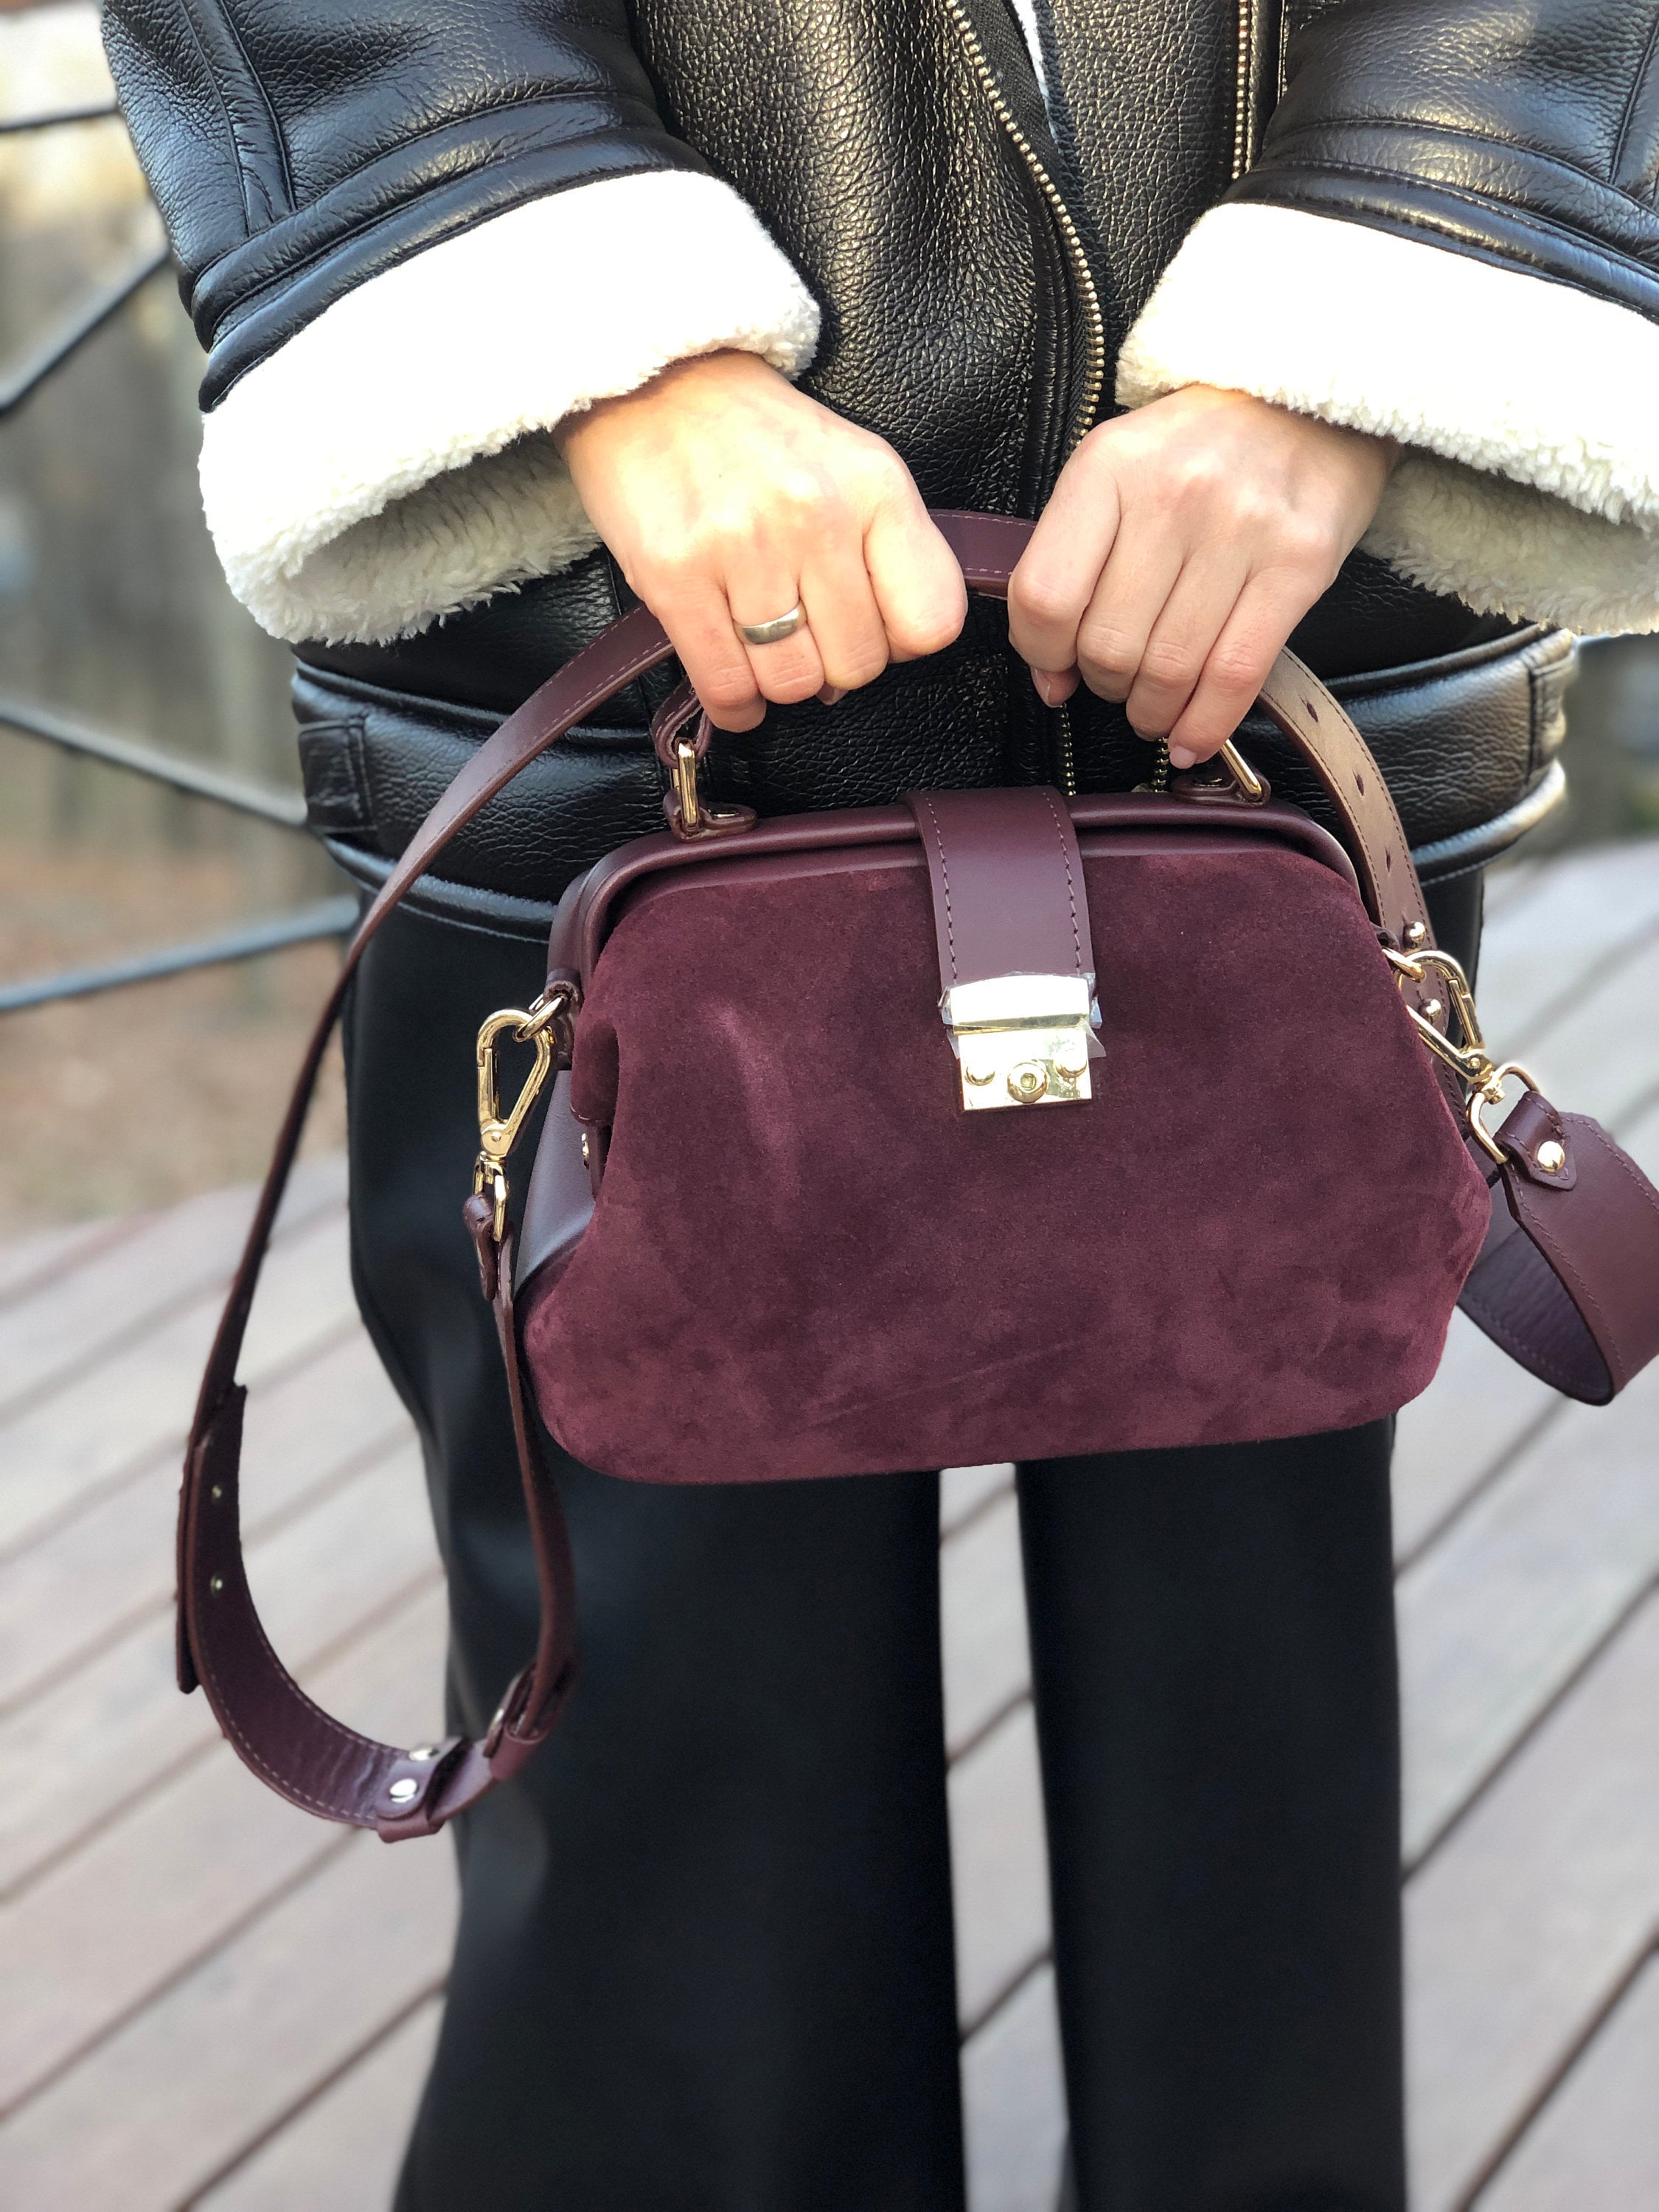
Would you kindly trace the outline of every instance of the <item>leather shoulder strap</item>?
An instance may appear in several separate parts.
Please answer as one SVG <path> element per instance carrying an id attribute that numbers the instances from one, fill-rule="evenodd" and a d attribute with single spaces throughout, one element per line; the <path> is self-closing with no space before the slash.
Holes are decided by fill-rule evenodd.
<path id="1" fill-rule="evenodd" d="M 509 1251 L 492 1265 L 485 1286 L 495 1304 L 540 1584 L 541 1626 L 534 1657 L 507 1688 L 490 1728 L 477 1742 L 450 1738 L 410 1750 L 378 1743 L 340 1726 L 307 1698 L 277 1658 L 261 1627 L 242 1567 L 238 1486 L 244 1396 L 235 1372 L 271 1228 L 290 1173 L 324 1051 L 362 953 L 411 884 L 489 799 L 552 743 L 668 654 L 667 639 L 654 618 L 641 608 L 624 617 L 556 674 L 489 738 L 445 792 L 362 916 L 306 1050 L 206 1367 L 185 1462 L 179 1522 L 178 1658 L 180 1688 L 204 1687 L 227 1738 L 265 1783 L 307 1810 L 351 1825 L 375 1827 L 386 1841 L 430 1833 L 520 1766 L 552 1728 L 574 1680 L 574 1638 L 568 1540 L 519 1371 Z"/>
<path id="2" fill-rule="evenodd" d="M 261 1778 L 297 1804 L 330 1819 L 374 1828 L 388 1841 L 430 1833 L 521 1766 L 552 1727 L 574 1680 L 574 1650 L 568 1547 L 522 1382 L 511 1300 L 512 1255 L 473 1220 L 501 1340 L 541 1591 L 542 1624 L 535 1654 L 507 1688 L 491 1726 L 478 1741 L 452 1738 L 407 1749 L 366 1739 L 325 1715 L 292 1680 L 263 1633 L 241 1565 L 237 1489 L 244 1395 L 235 1374 L 255 1289 L 326 1043 L 362 955 L 392 910 L 465 825 L 527 764 L 625 686 L 666 659 L 671 649 L 659 623 L 639 607 L 566 664 L 488 738 L 436 803 L 363 915 L 306 1050 L 204 1374 L 184 1469 L 179 1529 L 179 1662 L 181 1688 L 204 1687 L 228 1738 Z M 1478 1268 L 1484 1303 L 1474 1316 L 1528 1365 L 1553 1362 L 1565 1312 L 1592 1339 L 1593 1391 L 1608 1396 L 1659 1347 L 1659 1199 L 1631 1163 L 1597 1130 L 1605 1153 L 1575 1187 L 1597 1193 L 1596 1212 L 1583 1229 L 1563 1190 L 1542 1203 L 1510 1198 L 1530 1261 Z M 1428 920 L 1394 804 L 1360 734 L 1319 681 L 1287 653 L 1274 668 L 1261 703 L 1313 766 L 1337 808 L 1373 918 L 1403 943 L 1427 943 Z M 975 590 L 1002 597 L 1033 526 L 1015 519 L 944 512 L 935 517 Z M 1546 1322 L 1538 1323 L 1540 1267 L 1553 1285 Z M 1612 1214 L 1633 1205 L 1635 1226 L 1610 1231 Z"/>

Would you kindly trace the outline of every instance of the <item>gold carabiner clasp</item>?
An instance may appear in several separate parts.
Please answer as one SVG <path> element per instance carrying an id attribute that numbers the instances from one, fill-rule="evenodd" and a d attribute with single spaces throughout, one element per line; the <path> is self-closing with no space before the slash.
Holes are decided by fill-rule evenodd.
<path id="1" fill-rule="evenodd" d="M 1441 975 L 1450 1005 L 1446 1010 L 1433 1000 L 1422 1011 L 1407 1001 L 1405 1009 L 1428 1048 L 1455 1069 L 1465 1084 L 1478 1087 L 1490 1077 L 1493 1064 L 1486 1049 L 1473 993 L 1461 963 L 1451 955 L 1433 948 L 1410 955 L 1383 949 L 1400 981 L 1423 981 L 1431 969 Z M 1456 1025 L 1455 1036 L 1437 1028 L 1433 1016 L 1444 1011 Z"/>
<path id="2" fill-rule="evenodd" d="M 1461 1042 L 1439 1031 L 1431 1017 L 1442 1010 L 1433 1000 L 1421 1011 L 1407 1002 L 1407 1013 L 1426 1045 L 1455 1071 L 1467 1088 L 1466 1111 L 1470 1130 L 1487 1154 L 1501 1166 L 1508 1157 L 1486 1126 L 1482 1108 L 1500 1104 L 1506 1081 L 1515 1077 L 1536 1091 L 1539 1081 L 1521 1064 L 1511 1060 L 1495 1064 L 1486 1048 L 1471 988 L 1462 965 L 1453 956 L 1434 948 L 1407 955 L 1383 948 L 1399 981 L 1422 981 L 1431 969 L 1443 976 Z"/>
<path id="3" fill-rule="evenodd" d="M 478 1117 L 482 1152 L 495 1161 L 503 1160 L 510 1153 L 526 1118 L 538 1097 L 553 1062 L 552 1043 L 545 1029 L 530 1031 L 528 1015 L 521 1010 L 507 1009 L 491 1014 L 480 1029 L 477 1048 Z M 501 1115 L 497 1090 L 496 1037 L 509 1029 L 517 1041 L 531 1042 L 534 1054 L 534 1062 L 507 1114 Z"/>
<path id="4" fill-rule="evenodd" d="M 559 982 L 540 996 L 529 1009 L 501 1009 L 488 1017 L 479 1030 L 477 1042 L 477 1098 L 480 1148 L 474 1172 L 474 1194 L 489 1192 L 494 1203 L 494 1234 L 498 1243 L 506 1226 L 507 1187 L 503 1167 L 554 1066 L 556 1036 L 562 1051 L 568 1044 L 568 1017 L 574 1010 L 578 997 L 573 985 Z M 515 1041 L 532 1045 L 533 1063 L 507 1113 L 501 1114 L 498 1091 L 496 1041 L 503 1031 L 510 1031 Z"/>

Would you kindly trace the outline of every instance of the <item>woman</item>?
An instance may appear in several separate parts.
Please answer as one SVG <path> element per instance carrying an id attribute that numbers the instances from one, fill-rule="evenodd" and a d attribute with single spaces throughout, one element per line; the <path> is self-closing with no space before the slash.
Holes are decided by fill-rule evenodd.
<path id="1" fill-rule="evenodd" d="M 386 1 L 108 0 L 111 58 L 207 345 L 204 496 L 234 587 L 300 653 L 296 691 L 313 820 L 359 881 L 374 883 L 477 736 L 636 593 L 662 618 L 720 730 L 715 784 L 768 811 L 889 799 L 916 784 L 1135 782 L 1158 738 L 1178 768 L 1213 754 L 1288 636 L 1341 689 L 1395 784 L 1450 944 L 1474 957 L 1481 866 L 1550 804 L 1567 641 L 1553 629 L 1659 625 L 1659 455 L 1644 404 L 1659 342 L 1656 0 L 911 0 Z M 584 1681 L 555 1743 L 465 1824 L 463 1920 L 444 2033 L 400 2187 L 402 2212 L 956 2207 L 963 2195 L 937 1646 L 936 1491 L 928 1474 L 696 1492 L 634 1490 L 563 1462 L 584 1612 Z M 1384 1428 L 1335 1436 L 1030 1466 L 1019 1471 L 1077 2199 L 1090 2212 L 1402 2207 L 1395 1716 Z M 550 899 L 596 854 L 661 818 L 639 696 L 515 783 L 369 953 L 349 1022 L 355 1247 L 365 1316 L 422 1430 L 453 1597 L 453 1705 L 471 1729 L 516 1661 L 535 1601 L 493 1347 L 454 1206 L 471 1154 L 471 1034 L 482 1013 L 533 992 Z M 1042 514 L 1007 611 L 971 610 L 924 503 Z"/>

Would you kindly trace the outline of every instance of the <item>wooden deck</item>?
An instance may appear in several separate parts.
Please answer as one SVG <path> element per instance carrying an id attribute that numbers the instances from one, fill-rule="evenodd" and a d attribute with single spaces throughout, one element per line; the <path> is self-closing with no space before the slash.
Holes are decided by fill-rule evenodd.
<path id="1" fill-rule="evenodd" d="M 0 1249 L 0 2197 L 8 2212 L 373 2212 L 385 2203 L 436 2017 L 453 1904 L 447 1848 L 398 1850 L 307 1820 L 254 1785 L 217 1739 L 204 1705 L 171 1686 L 170 1533 L 178 1443 L 248 1197 L 228 1190 L 152 1217 L 103 1222 Z M 1433 1391 L 1403 1417 L 1396 1489 L 1407 1731 L 1410 2053 L 1415 2212 L 1642 2212 L 1659 2199 L 1659 1371 L 1601 1413 L 1571 1407 L 1528 1381 L 1460 1321 Z M 416 1741 L 437 1712 L 442 1600 L 410 1431 L 358 1327 L 345 1278 L 342 1170 L 326 1160 L 301 1172 L 254 1323 L 249 1500 L 251 1571 L 276 1639 L 316 1693 L 380 1734 Z M 948 1477 L 942 1553 L 973 2212 L 1051 2212 L 1063 2131 L 1013 1504 L 1004 1469 Z M 1517 868 L 1495 885 L 1480 997 L 1489 1036 L 1536 1066 L 1567 1103 L 1599 1114 L 1659 1173 L 1659 842 Z"/>

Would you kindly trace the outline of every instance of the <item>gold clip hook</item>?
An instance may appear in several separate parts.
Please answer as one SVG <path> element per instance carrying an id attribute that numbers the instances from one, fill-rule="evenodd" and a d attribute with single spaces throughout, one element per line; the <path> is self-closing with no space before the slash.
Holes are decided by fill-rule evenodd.
<path id="1" fill-rule="evenodd" d="M 572 986 L 561 982 L 542 994 L 529 1009 L 501 1009 L 490 1015 L 480 1027 L 477 1042 L 477 1097 L 480 1147 L 474 1174 L 474 1194 L 489 1191 L 495 1206 L 494 1235 L 499 1243 L 506 1226 L 507 1187 L 503 1169 L 527 1116 L 539 1097 L 554 1061 L 554 1037 L 565 1043 L 561 1024 L 574 1009 L 577 996 Z M 496 1038 L 509 1030 L 516 1041 L 531 1044 L 534 1060 L 507 1114 L 501 1114 L 497 1084 Z"/>
<path id="2" fill-rule="evenodd" d="M 1473 993 L 1463 968 L 1453 956 L 1434 948 L 1407 955 L 1384 947 L 1386 956 L 1397 972 L 1397 981 L 1422 981 L 1430 969 L 1442 975 L 1462 1042 L 1442 1033 L 1426 1016 L 1407 1002 L 1406 1011 L 1428 1048 L 1453 1068 L 1468 1089 L 1466 1110 L 1470 1130 L 1489 1156 L 1501 1165 L 1508 1157 L 1486 1127 L 1482 1108 L 1500 1103 L 1506 1082 L 1513 1076 L 1534 1091 L 1540 1087 L 1536 1078 L 1522 1064 L 1510 1060 L 1495 1064 L 1487 1050 Z"/>

